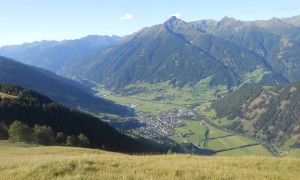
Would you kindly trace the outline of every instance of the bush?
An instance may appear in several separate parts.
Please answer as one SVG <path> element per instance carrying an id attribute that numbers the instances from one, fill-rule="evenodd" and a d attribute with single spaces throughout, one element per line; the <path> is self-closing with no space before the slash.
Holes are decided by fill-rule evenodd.
<path id="1" fill-rule="evenodd" d="M 171 149 L 170 148 L 167 152 L 168 155 L 174 154 L 174 151 Z"/>
<path id="2" fill-rule="evenodd" d="M 37 144 L 46 145 L 54 145 L 55 143 L 54 133 L 51 127 L 45 126 L 35 125 L 34 130 L 33 128 L 34 134 L 34 138 Z"/>
<path id="3" fill-rule="evenodd" d="M 77 137 L 73 135 L 69 135 L 68 137 L 67 135 L 66 141 L 66 145 L 69 146 L 77 146 L 78 142 L 77 144 L 78 140 Z"/>
<path id="4" fill-rule="evenodd" d="M 14 142 L 32 142 L 33 133 L 32 129 L 28 127 L 28 126 L 24 124 L 20 121 L 14 121 L 10 126 L 8 130 L 9 137 L 9 141 Z"/>
<path id="5" fill-rule="evenodd" d="M 88 147 L 90 143 L 88 138 L 82 133 L 80 133 L 78 137 L 78 146 L 81 147 Z"/>
<path id="6" fill-rule="evenodd" d="M 56 135 L 56 143 L 59 145 L 65 145 L 66 143 L 66 137 L 63 132 L 58 132 Z"/>

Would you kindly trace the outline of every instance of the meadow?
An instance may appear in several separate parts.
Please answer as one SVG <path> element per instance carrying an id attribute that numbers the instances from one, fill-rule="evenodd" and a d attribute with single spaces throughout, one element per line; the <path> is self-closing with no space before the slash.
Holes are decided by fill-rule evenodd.
<path id="1" fill-rule="evenodd" d="M 184 120 L 186 126 L 175 128 L 176 131 L 186 136 L 183 138 L 175 136 L 170 136 L 169 138 L 179 143 L 185 142 L 187 140 L 194 144 L 198 144 L 198 148 L 214 150 L 217 156 L 272 156 L 264 147 L 253 140 L 248 138 L 217 129 L 205 123 L 205 127 L 200 125 L 200 121 Z M 210 129 L 209 134 L 208 146 L 204 147 L 205 137 L 204 135 L 206 130 L 206 127 Z"/>
<path id="2" fill-rule="evenodd" d="M 191 155 L 174 154 L 172 155 L 130 155 L 108 152 L 100 150 L 68 147 L 60 147 L 54 146 L 50 147 L 29 145 L 20 143 L 10 143 L 6 141 L 0 141 L 0 175 L 1 179 L 300 179 L 300 159 L 265 157 L 220 157 L 216 156 L 210 157 Z"/>

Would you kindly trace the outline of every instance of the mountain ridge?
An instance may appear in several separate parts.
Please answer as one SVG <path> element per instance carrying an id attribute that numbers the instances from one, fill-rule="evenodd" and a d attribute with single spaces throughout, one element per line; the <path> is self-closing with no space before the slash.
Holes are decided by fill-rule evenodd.
<path id="1" fill-rule="evenodd" d="M 108 36 L 88 35 L 90 36 L 83 37 L 79 39 L 68 40 L 56 41 L 39 41 L 32 43 L 25 43 L 20 45 L 6 46 L 0 47 L 0 55 L 15 59 L 21 62 L 39 67 L 58 73 L 66 66 L 70 64 L 74 58 L 82 55 L 114 44 L 119 41 L 122 37 L 114 36 Z"/>
<path id="2" fill-rule="evenodd" d="M 20 85 L 24 87 L 32 89 L 40 93 L 44 94 L 48 96 L 54 100 L 66 105 L 76 108 L 79 106 L 84 109 L 97 113 L 104 112 L 123 115 L 134 113 L 129 108 L 119 105 L 107 100 L 100 98 L 96 97 L 89 92 L 88 88 L 83 88 L 84 86 L 75 81 L 70 80 L 59 76 L 52 72 L 39 68 L 23 64 L 14 60 L 0 56 L 0 83 L 11 83 Z"/>
<path id="3" fill-rule="evenodd" d="M 300 75 L 297 71 L 299 62 L 294 54 L 300 50 L 300 46 L 295 43 L 288 43 L 297 40 L 290 40 L 275 34 L 257 25 L 257 22 L 247 22 L 241 21 L 231 18 L 225 17 L 218 22 L 213 20 L 207 21 L 204 20 L 187 23 L 175 17 L 171 17 L 170 19 L 161 24 L 146 28 L 126 37 L 121 41 L 112 47 L 95 52 L 93 55 L 87 56 L 88 62 L 82 57 L 76 60 L 75 66 L 66 71 L 65 75 L 80 78 L 86 78 L 93 81 L 107 85 L 108 87 L 118 88 L 140 81 L 144 81 L 152 83 L 163 82 L 169 81 L 175 85 L 183 86 L 187 83 L 195 84 L 200 80 L 206 78 L 211 75 L 216 76 L 211 84 L 227 84 L 229 86 L 237 86 L 242 84 L 246 75 L 260 68 L 265 72 L 261 83 L 267 85 L 282 84 L 299 79 Z M 184 73 L 176 71 L 176 66 L 174 67 L 168 58 L 178 53 L 178 65 Z M 190 72 L 184 69 L 187 61 L 191 64 L 189 66 Z M 79 66 L 82 71 L 78 73 L 71 70 Z M 169 66 L 171 70 L 161 72 L 160 69 Z M 160 52 L 160 58 L 155 57 L 163 48 L 165 52 Z M 181 78 L 182 74 L 186 74 L 183 76 L 190 78 Z M 198 67 L 198 70 L 193 70 L 193 67 Z M 213 72 L 207 73 L 207 69 L 209 69 Z M 194 60 L 188 59 L 195 56 Z M 222 48 L 225 50 L 217 52 Z M 212 70 L 216 67 L 219 70 Z M 288 65 L 288 63 L 293 63 L 293 65 Z M 211 43 L 210 47 L 206 45 Z M 154 73 L 153 68 L 157 70 Z M 213 67 L 209 67 L 209 63 Z M 170 73 L 172 77 L 168 76 Z"/>

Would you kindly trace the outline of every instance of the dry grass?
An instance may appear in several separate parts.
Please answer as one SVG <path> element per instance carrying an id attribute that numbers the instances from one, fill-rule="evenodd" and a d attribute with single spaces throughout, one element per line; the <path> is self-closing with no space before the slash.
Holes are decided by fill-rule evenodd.
<path id="1" fill-rule="evenodd" d="M 12 98 L 10 99 L 14 98 L 17 98 L 17 96 L 14 96 L 10 95 L 0 92 L 0 97 L 3 98 Z"/>
<path id="2" fill-rule="evenodd" d="M 0 141 L 0 179 L 300 179 L 300 159 L 278 158 L 244 157 L 235 158 L 227 157 L 205 157 L 190 155 L 169 155 L 137 156 L 127 155 L 96 150 L 78 148 L 60 147 L 34 147 L 10 144 Z"/>

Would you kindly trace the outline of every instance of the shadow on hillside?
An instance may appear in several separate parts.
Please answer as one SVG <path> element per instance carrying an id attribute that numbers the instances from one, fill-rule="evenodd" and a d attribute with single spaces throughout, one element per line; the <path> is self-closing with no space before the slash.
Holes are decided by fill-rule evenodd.
<path id="1" fill-rule="evenodd" d="M 229 151 L 237 149 L 240 149 L 253 146 L 260 145 L 259 143 L 254 143 L 256 144 L 251 144 L 240 146 L 234 148 L 224 149 L 216 151 L 215 152 L 215 153 L 226 152 L 224 151 Z"/>
<path id="2" fill-rule="evenodd" d="M 235 135 L 229 134 L 231 135 L 226 135 L 212 138 L 208 139 L 211 140 L 222 138 L 233 136 Z"/>

